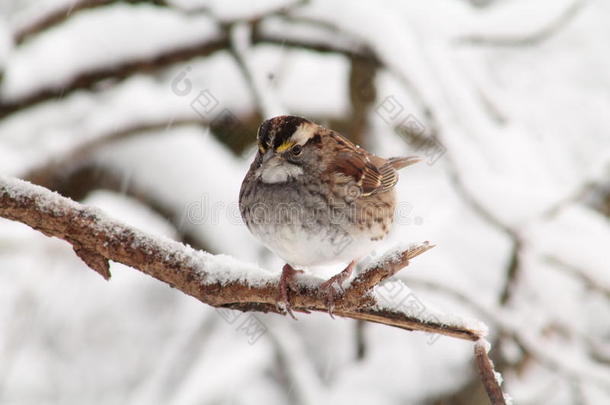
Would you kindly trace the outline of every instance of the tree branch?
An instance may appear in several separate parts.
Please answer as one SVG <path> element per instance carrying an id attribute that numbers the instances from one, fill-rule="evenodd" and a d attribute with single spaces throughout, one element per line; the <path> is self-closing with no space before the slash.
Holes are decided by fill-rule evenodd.
<path id="1" fill-rule="evenodd" d="M 49 190 L 18 179 L 0 176 L 0 216 L 23 223 L 51 237 L 57 237 L 70 243 L 77 254 L 85 263 L 106 278 L 110 278 L 109 261 L 123 263 L 170 285 L 208 305 L 243 310 L 280 313 L 276 306 L 278 275 L 223 255 L 214 256 L 166 238 L 148 234 L 108 217 L 98 209 L 82 205 Z M 335 304 L 334 315 L 379 323 L 404 329 L 435 333 L 476 342 L 483 341 L 486 334 L 485 326 L 460 320 L 453 317 L 441 320 L 415 316 L 400 308 L 388 307 L 377 297 L 374 287 L 406 266 L 410 260 L 434 247 L 426 243 L 388 253 L 362 271 Z M 328 307 L 323 294 L 319 294 L 318 283 L 299 282 L 291 298 L 294 310 L 305 312 L 311 311 L 328 312 Z M 490 371 L 494 376 L 493 365 L 475 348 L 484 383 L 494 404 L 495 393 L 488 388 Z"/>
<path id="2" fill-rule="evenodd" d="M 279 312 L 275 305 L 278 275 L 222 255 L 215 256 L 162 237 L 152 236 L 107 217 L 97 209 L 84 206 L 43 188 L 24 181 L 0 176 L 0 216 L 24 223 L 48 236 L 53 236 L 63 239 L 72 244 L 82 258 L 99 272 L 102 265 L 100 259 L 116 261 L 135 268 L 184 292 L 211 306 L 267 312 Z M 382 279 L 408 264 L 408 260 L 426 251 L 431 246 L 425 245 L 398 254 L 390 253 L 358 277 L 353 287 L 349 287 L 345 298 L 336 304 L 335 315 L 372 321 L 411 330 L 420 330 L 475 341 L 484 335 L 485 331 L 463 325 L 454 325 L 424 321 L 411 317 L 399 310 L 378 306 L 373 294 L 357 295 L 354 291 L 369 291 L 374 285 L 373 279 Z M 317 287 L 301 282 L 292 297 L 294 310 L 327 312 L 328 308 L 324 298 L 317 295 Z M 384 270 L 385 275 L 372 277 L 376 269 Z"/>
<path id="3" fill-rule="evenodd" d="M 230 50 L 231 46 L 229 35 L 229 30 L 232 25 L 241 22 L 252 23 L 254 28 L 251 37 L 252 45 L 265 44 L 274 44 L 282 46 L 306 49 L 323 53 L 334 53 L 341 54 L 353 59 L 364 60 L 376 66 L 380 66 L 381 62 L 371 50 L 363 46 L 353 48 L 337 46 L 329 43 L 310 41 L 304 38 L 290 38 L 279 36 L 272 32 L 264 32 L 259 28 L 261 19 L 270 15 L 280 14 L 284 12 L 282 8 L 264 16 L 257 16 L 239 21 L 223 22 L 220 35 L 212 38 L 207 38 L 197 43 L 183 45 L 169 50 L 160 50 L 158 54 L 150 57 L 128 60 L 109 66 L 102 66 L 79 73 L 61 86 L 53 85 L 46 86 L 13 100 L 0 100 L 0 119 L 24 109 L 28 108 L 43 102 L 61 98 L 79 90 L 94 90 L 98 83 L 107 80 L 121 81 L 137 73 L 153 73 L 176 64 L 188 61 L 198 57 L 205 57 L 222 50 Z M 92 7 L 110 3 L 114 0 L 91 0 Z"/>
<path id="4" fill-rule="evenodd" d="M 574 0 L 571 4 L 556 17 L 545 25 L 532 32 L 519 35 L 494 35 L 474 34 L 457 39 L 456 43 L 461 44 L 483 46 L 510 47 L 520 47 L 537 45 L 549 39 L 571 22 L 580 12 L 585 6 L 586 0 Z"/>
<path id="5" fill-rule="evenodd" d="M 50 86 L 41 88 L 30 94 L 18 99 L 9 101 L 0 101 L 0 119 L 18 111 L 46 101 L 63 97 L 78 90 L 92 90 L 101 81 L 110 79 L 120 81 L 136 73 L 142 72 L 147 73 L 153 72 L 180 62 L 188 61 L 196 57 L 206 56 L 225 48 L 229 44 L 225 34 L 193 44 L 184 45 L 149 58 L 136 59 L 110 66 L 102 66 L 95 69 L 79 73 L 63 86 Z"/>
<path id="6" fill-rule="evenodd" d="M 70 4 L 55 10 L 46 15 L 40 17 L 28 24 L 20 28 L 14 35 L 14 40 L 16 44 L 21 44 L 32 36 L 37 34 L 52 27 L 62 23 L 76 13 L 83 10 L 104 6 L 119 2 L 138 3 L 148 3 L 160 6 L 166 6 L 165 0 L 76 0 Z"/>
<path id="7" fill-rule="evenodd" d="M 359 41 L 355 40 L 351 40 L 350 45 L 345 47 L 346 38 L 339 36 L 342 34 L 335 30 L 333 40 L 329 41 L 315 38 L 314 39 L 308 38 L 298 35 L 291 34 L 285 30 L 279 31 L 270 29 L 260 22 L 253 25 L 252 40 L 253 44 L 272 44 L 282 47 L 297 48 L 309 50 L 324 54 L 328 53 L 342 55 L 350 59 L 366 62 L 371 64 L 376 67 L 383 67 L 383 63 L 374 51 Z M 306 23 L 309 28 L 317 26 L 324 27 L 324 23 L 319 21 L 291 17 L 285 19 L 284 23 L 288 27 L 295 24 Z"/>

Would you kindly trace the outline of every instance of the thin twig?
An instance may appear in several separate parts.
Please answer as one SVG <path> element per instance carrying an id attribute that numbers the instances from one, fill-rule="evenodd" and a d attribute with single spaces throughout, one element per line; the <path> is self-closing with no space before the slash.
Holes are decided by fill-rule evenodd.
<path id="1" fill-rule="evenodd" d="M 530 33 L 519 35 L 510 35 L 498 36 L 479 34 L 474 34 L 457 39 L 457 43 L 461 44 L 483 46 L 510 47 L 520 47 L 537 45 L 551 38 L 557 33 L 571 22 L 579 14 L 586 4 L 586 0 L 575 0 L 554 19 L 542 27 Z"/>
<path id="2" fill-rule="evenodd" d="M 136 59 L 110 66 L 102 66 L 95 69 L 79 73 L 66 83 L 61 86 L 53 86 L 44 87 L 18 99 L 9 101 L 0 101 L 0 120 L 8 115 L 43 102 L 64 97 L 78 90 L 93 90 L 99 82 L 110 79 L 117 81 L 121 81 L 136 73 L 151 73 L 174 64 L 187 61 L 197 57 L 207 56 L 215 52 L 226 48 L 228 44 L 227 37 L 222 35 L 196 43 L 178 47 L 149 58 Z"/>
<path id="3" fill-rule="evenodd" d="M 137 3 L 147 3 L 159 6 L 168 6 L 164 0 L 77 0 L 36 19 L 19 29 L 14 36 L 14 40 L 16 44 L 21 44 L 31 37 L 38 34 L 43 31 L 62 23 L 76 13 L 85 10 L 97 7 L 100 7 L 120 2 Z"/>
<path id="4" fill-rule="evenodd" d="M 156 121 L 152 121 L 137 123 L 130 123 L 121 128 L 116 128 L 110 131 L 97 134 L 74 145 L 68 150 L 61 154 L 54 155 L 52 159 L 47 160 L 34 167 L 19 176 L 31 182 L 52 189 L 53 178 L 63 173 L 67 173 L 71 172 L 73 168 L 81 165 L 86 161 L 90 161 L 91 155 L 105 146 L 140 135 L 144 133 L 165 130 L 169 128 L 197 125 L 210 127 L 210 122 L 197 118 L 187 118 L 173 119 L 166 118 Z"/>
<path id="5" fill-rule="evenodd" d="M 610 285 L 603 277 L 595 278 L 595 273 L 590 271 L 588 272 L 578 267 L 568 263 L 556 257 L 548 255 L 545 259 L 550 263 L 554 265 L 559 269 L 579 279 L 586 287 L 603 295 L 610 301 Z"/>
<path id="6" fill-rule="evenodd" d="M 592 381 L 604 390 L 610 389 L 610 374 L 607 369 L 593 361 L 582 360 L 577 362 L 570 361 L 562 353 L 546 349 L 548 345 L 541 334 L 527 327 L 528 323 L 516 316 L 514 311 L 498 305 L 490 305 L 479 300 L 471 295 L 454 287 L 450 287 L 437 282 L 422 280 L 411 280 L 412 284 L 429 288 L 430 290 L 450 296 L 466 304 L 479 313 L 485 320 L 493 325 L 494 330 L 511 339 L 524 352 L 550 371 L 558 374 L 568 381 L 573 380 L 583 382 Z M 594 352 L 595 341 L 589 341 L 582 342 L 589 346 L 589 350 Z M 552 323 L 563 325 L 561 319 L 552 319 Z M 570 330 L 567 326 L 564 330 Z"/>
<path id="7" fill-rule="evenodd" d="M 494 365 L 488 355 L 489 345 L 484 339 L 482 339 L 476 343 L 474 347 L 475 359 L 481 380 L 490 399 L 492 405 L 506 405 L 506 400 L 498 379 L 499 377 L 494 370 Z"/>
<path id="8" fill-rule="evenodd" d="M 137 73 L 153 73 L 179 63 L 186 62 L 198 57 L 205 57 L 221 50 L 226 50 L 230 48 L 230 40 L 226 29 L 219 36 L 196 43 L 161 52 L 153 57 L 130 60 L 110 66 L 102 66 L 88 71 L 80 72 L 61 86 L 52 85 L 38 89 L 31 93 L 14 100 L 0 101 L 0 119 L 4 118 L 9 115 L 46 101 L 63 98 L 79 90 L 94 90 L 97 84 L 102 81 L 109 80 L 119 82 Z M 257 30 L 253 30 L 252 37 L 252 44 L 273 43 L 288 47 L 296 47 L 321 52 L 333 52 L 347 55 L 353 58 L 363 58 L 367 60 L 376 61 L 368 49 L 360 50 L 326 46 L 322 44 L 311 43 L 306 40 L 299 41 L 295 40 L 282 41 L 282 39 L 272 36 L 267 36 Z"/>
<path id="9" fill-rule="evenodd" d="M 343 55 L 351 59 L 355 59 L 365 61 L 370 63 L 377 67 L 382 67 L 383 63 L 371 49 L 360 43 L 356 46 L 349 47 L 341 46 L 338 41 L 331 41 L 313 40 L 296 36 L 292 37 L 283 33 L 279 34 L 270 31 L 260 24 L 254 24 L 252 35 L 252 42 L 255 44 L 271 44 L 283 47 L 298 48 L 314 51 L 320 53 L 327 53 Z M 291 18 L 286 21 L 290 24 L 305 22 L 312 26 L 317 25 L 313 21 Z M 335 33 L 336 36 L 341 33 Z"/>
<path id="10" fill-rule="evenodd" d="M 513 244 L 506 271 L 506 277 L 504 281 L 499 299 L 500 305 L 507 305 L 516 287 L 520 273 L 521 263 L 520 256 L 523 243 L 520 238 L 515 235 L 512 239 Z"/>
<path id="11" fill-rule="evenodd" d="M 262 19 L 270 16 L 283 15 L 294 9 L 306 4 L 306 0 L 298 0 L 290 4 L 272 8 L 264 13 L 260 13 L 247 17 L 229 21 L 223 21 L 220 25 L 225 28 L 219 36 L 206 39 L 198 43 L 186 45 L 166 51 L 160 51 L 157 55 L 145 58 L 129 60 L 110 66 L 102 66 L 76 74 L 72 79 L 60 86 L 52 85 L 41 88 L 29 94 L 15 100 L 5 101 L 0 100 L 0 119 L 21 110 L 49 100 L 62 98 L 78 90 L 94 90 L 98 83 L 107 80 L 121 81 L 137 73 L 152 73 L 181 62 L 185 62 L 194 58 L 209 56 L 217 51 L 230 49 L 229 28 L 236 24 L 243 23 L 256 25 Z M 82 0 L 66 8 L 54 12 L 16 33 L 17 41 L 23 41 L 26 37 L 39 33 L 48 28 L 62 22 L 75 12 L 80 10 L 107 5 L 119 0 Z M 126 0 L 133 3 L 147 2 L 161 6 L 169 6 L 164 0 Z M 264 37 L 252 35 L 252 44 L 266 42 Z M 307 42 L 301 46 L 307 48 Z M 188 11 L 182 11 L 187 14 L 192 13 Z"/>
<path id="12" fill-rule="evenodd" d="M 230 40 L 230 52 L 236 64 L 241 72 L 253 98 L 259 114 L 264 118 L 268 118 L 277 115 L 282 115 L 287 113 L 281 104 L 275 99 L 275 95 L 261 79 L 255 73 L 249 59 L 249 55 L 252 44 L 252 26 L 248 23 L 241 23 L 239 24 L 233 24 L 230 28 L 229 36 Z"/>
<path id="13" fill-rule="evenodd" d="M 286 391 L 286 395 L 292 400 L 289 402 L 298 405 L 307 405 L 325 403 L 327 402 L 328 391 L 322 382 L 311 360 L 311 356 L 307 356 L 302 336 L 289 327 L 286 323 L 279 324 L 267 329 L 268 336 L 274 349 L 281 380 L 279 385 L 283 387 Z"/>

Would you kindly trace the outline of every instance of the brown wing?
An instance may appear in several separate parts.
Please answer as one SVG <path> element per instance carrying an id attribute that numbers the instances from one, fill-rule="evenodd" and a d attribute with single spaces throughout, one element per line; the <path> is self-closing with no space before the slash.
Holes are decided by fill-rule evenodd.
<path id="1" fill-rule="evenodd" d="M 362 196 L 368 196 L 387 191 L 393 188 L 398 181 L 398 177 L 393 160 L 387 160 L 369 153 L 363 149 L 356 146 L 351 142 L 335 132 L 333 132 L 330 137 L 335 144 L 335 152 L 329 165 L 329 170 L 339 176 L 351 178 L 360 188 Z"/>

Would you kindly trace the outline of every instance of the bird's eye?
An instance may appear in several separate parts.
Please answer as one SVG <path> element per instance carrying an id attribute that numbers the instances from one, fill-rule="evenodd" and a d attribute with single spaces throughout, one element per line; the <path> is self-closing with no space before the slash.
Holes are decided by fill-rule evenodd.
<path id="1" fill-rule="evenodd" d="M 291 153 L 293 156 L 297 156 L 301 154 L 303 149 L 302 145 L 296 144 L 291 149 Z"/>

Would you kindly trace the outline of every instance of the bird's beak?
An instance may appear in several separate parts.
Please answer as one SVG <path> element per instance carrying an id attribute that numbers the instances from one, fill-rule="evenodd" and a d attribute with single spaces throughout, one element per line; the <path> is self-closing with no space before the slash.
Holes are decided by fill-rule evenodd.
<path id="1" fill-rule="evenodd" d="M 263 153 L 262 161 L 263 165 L 265 163 L 274 155 L 273 150 L 270 149 L 266 151 L 264 155 Z"/>
<path id="2" fill-rule="evenodd" d="M 265 152 L 265 153 L 262 158 L 262 164 L 266 164 L 267 162 L 271 160 L 275 161 L 279 163 L 285 159 L 281 156 L 281 154 L 274 153 L 274 151 L 270 149 Z"/>

